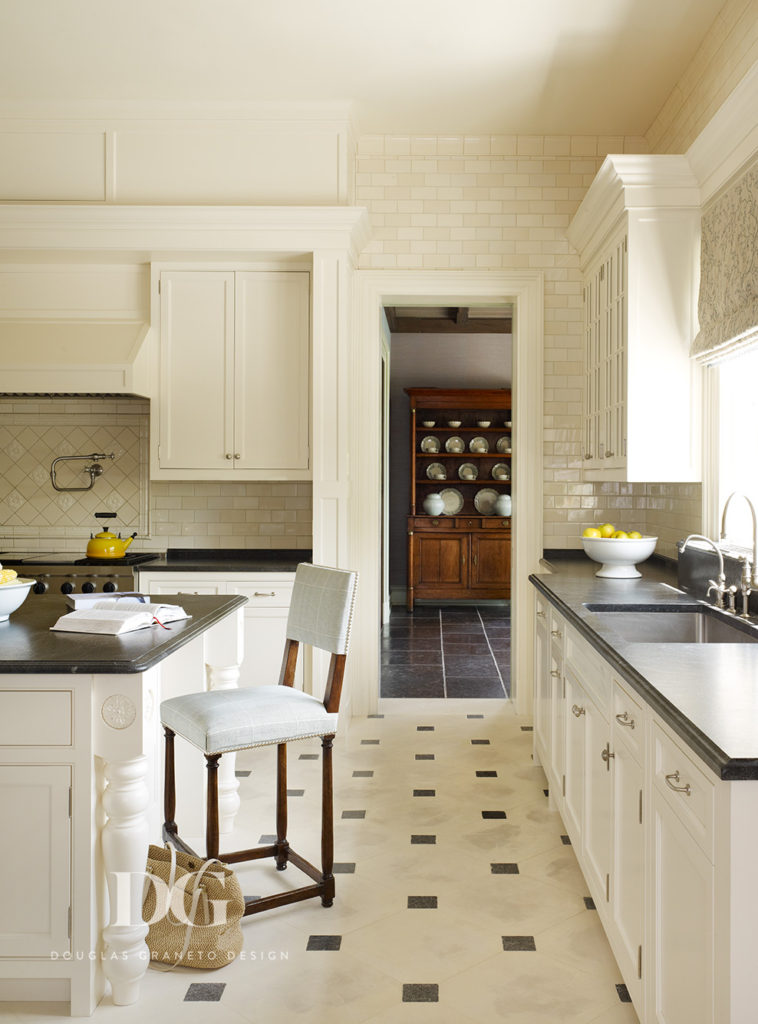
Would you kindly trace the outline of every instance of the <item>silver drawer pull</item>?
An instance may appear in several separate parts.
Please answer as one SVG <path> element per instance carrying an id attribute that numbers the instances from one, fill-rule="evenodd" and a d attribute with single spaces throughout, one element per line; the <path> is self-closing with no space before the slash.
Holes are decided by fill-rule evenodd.
<path id="1" fill-rule="evenodd" d="M 253 596 L 258 597 L 275 597 L 277 593 L 273 592 L 254 592 Z"/>
<path id="2" fill-rule="evenodd" d="M 537 611 L 536 613 L 537 617 L 542 618 L 546 618 L 546 612 L 544 611 Z"/>
<path id="3" fill-rule="evenodd" d="M 551 677 L 558 678 L 562 677 L 561 676 L 561 672 L 558 670 L 551 670 L 550 673 Z"/>
<path id="4" fill-rule="evenodd" d="M 635 720 L 629 716 L 628 712 L 626 711 L 621 714 L 616 714 L 616 719 L 622 726 L 629 727 L 634 730 L 635 726 Z"/>
<path id="5" fill-rule="evenodd" d="M 574 704 L 571 709 L 574 716 L 578 718 L 585 714 L 585 708 Z"/>
<path id="6" fill-rule="evenodd" d="M 676 792 L 681 792 L 688 796 L 691 796 L 691 785 L 688 783 L 683 786 L 676 785 L 680 779 L 680 774 L 678 770 L 665 776 L 665 781 L 670 788 Z"/>
<path id="7" fill-rule="evenodd" d="M 561 630 L 556 629 L 552 629 L 554 630 L 551 630 L 551 635 L 555 637 L 560 638 L 562 637 L 562 633 Z"/>
<path id="8" fill-rule="evenodd" d="M 610 760 L 615 758 L 615 753 L 611 752 L 610 747 L 609 741 L 601 752 L 601 758 L 606 764 L 607 770 L 610 771 Z"/>

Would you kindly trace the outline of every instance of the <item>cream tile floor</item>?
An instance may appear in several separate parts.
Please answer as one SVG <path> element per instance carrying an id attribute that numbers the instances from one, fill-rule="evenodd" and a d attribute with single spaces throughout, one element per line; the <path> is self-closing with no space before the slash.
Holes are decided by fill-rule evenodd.
<path id="1" fill-rule="evenodd" d="M 505 1021 L 515 1024 L 634 1024 L 639 1018 L 616 990 L 622 981 L 595 911 L 585 906 L 587 891 L 570 845 L 563 844 L 561 819 L 547 807 L 544 775 L 531 761 L 532 733 L 508 701 L 470 700 L 435 702 L 400 700 L 382 702 L 383 717 L 355 719 L 335 743 L 335 821 L 337 898 L 330 910 L 311 900 L 243 921 L 245 957 L 218 971 L 179 969 L 166 973 L 148 970 L 138 1006 L 114 1007 L 107 996 L 93 1017 L 98 1024 L 144 1024 L 148 1022 L 316 1024 L 482 1024 Z M 290 837 L 294 848 L 317 863 L 320 762 L 300 755 L 318 753 L 317 740 L 291 745 L 288 787 L 305 793 L 290 800 Z M 239 755 L 241 806 L 234 848 L 254 843 L 273 828 L 273 750 Z M 267 861 L 239 870 L 244 892 L 250 895 L 305 883 L 293 867 L 281 875 Z M 61 1020 L 63 1006 L 3 1004 L 0 1019 L 10 1022 Z M 307 950 L 311 936 L 332 936 L 338 950 Z M 405 986 L 437 986 L 409 991 L 436 995 L 436 1001 L 403 1001 Z M 408 908 L 409 897 L 436 897 L 437 908 Z M 199 992 L 216 1000 L 185 1000 L 192 984 L 216 986 Z M 515 938 L 533 950 L 504 950 Z M 483 818 L 482 811 L 506 811 L 506 818 Z M 435 842 L 411 843 L 411 836 L 435 836 Z M 342 817 L 343 811 L 365 811 L 365 817 Z M 433 791 L 433 796 L 414 796 L 414 790 Z"/>

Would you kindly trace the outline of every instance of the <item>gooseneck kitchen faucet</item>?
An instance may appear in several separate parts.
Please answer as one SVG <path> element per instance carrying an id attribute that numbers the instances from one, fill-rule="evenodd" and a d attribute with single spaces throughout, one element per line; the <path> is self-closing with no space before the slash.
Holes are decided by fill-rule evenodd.
<path id="1" fill-rule="evenodd" d="M 733 498 L 740 497 L 746 502 L 751 513 L 753 533 L 752 544 L 752 582 L 751 578 L 751 560 L 746 556 L 741 556 L 742 572 L 740 584 L 740 589 L 742 597 L 742 608 L 741 617 L 748 618 L 748 600 L 753 588 L 758 587 L 758 526 L 755 507 L 751 501 L 744 493 L 734 491 L 726 499 L 722 513 L 720 537 L 722 541 L 726 539 L 726 517 L 729 506 Z"/>

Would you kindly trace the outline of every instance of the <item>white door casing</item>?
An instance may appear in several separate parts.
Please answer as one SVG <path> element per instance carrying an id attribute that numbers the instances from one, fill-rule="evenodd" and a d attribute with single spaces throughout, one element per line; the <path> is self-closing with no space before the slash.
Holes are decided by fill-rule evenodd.
<path id="1" fill-rule="evenodd" d="M 542 552 L 543 321 L 543 273 L 513 270 L 500 272 L 438 271 L 358 271 L 355 276 L 350 422 L 351 450 L 351 565 L 360 571 L 361 599 L 357 606 L 351 650 L 352 710 L 356 715 L 376 711 L 379 691 L 379 624 L 381 620 L 381 372 L 381 313 L 383 305 L 486 305 L 513 302 L 513 451 L 515 467 L 513 486 L 512 619 L 512 694 L 518 714 L 530 714 L 532 702 L 533 616 L 527 575 L 538 570 Z"/>

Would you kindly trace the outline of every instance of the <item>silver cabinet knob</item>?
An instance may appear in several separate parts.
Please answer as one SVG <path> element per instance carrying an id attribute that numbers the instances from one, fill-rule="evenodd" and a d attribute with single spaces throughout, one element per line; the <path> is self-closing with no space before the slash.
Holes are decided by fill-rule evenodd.
<path id="1" fill-rule="evenodd" d="M 232 457 L 231 453 L 226 453 L 225 455 L 225 459 L 227 460 L 231 460 L 232 458 Z"/>
<path id="2" fill-rule="evenodd" d="M 557 629 L 553 629 L 552 631 L 551 629 L 551 635 L 555 637 L 560 638 L 562 637 L 562 633 L 561 631 Z"/>
<path id="3" fill-rule="evenodd" d="M 590 453 L 585 453 L 584 455 L 584 459 L 587 460 L 591 460 L 593 457 L 594 456 Z"/>
<path id="4" fill-rule="evenodd" d="M 605 458 L 609 458 L 613 457 L 615 453 L 613 451 L 607 450 L 605 452 Z"/>
<path id="5" fill-rule="evenodd" d="M 240 453 L 234 453 L 234 458 L 235 460 L 239 460 L 241 457 Z"/>
<path id="6" fill-rule="evenodd" d="M 574 704 L 571 710 L 575 717 L 579 718 L 586 713 L 585 708 Z"/>

